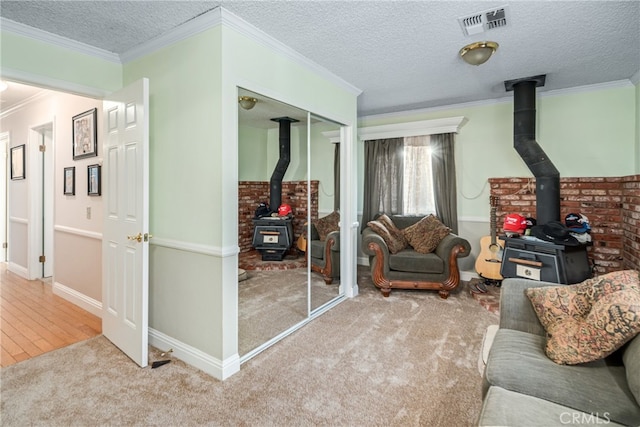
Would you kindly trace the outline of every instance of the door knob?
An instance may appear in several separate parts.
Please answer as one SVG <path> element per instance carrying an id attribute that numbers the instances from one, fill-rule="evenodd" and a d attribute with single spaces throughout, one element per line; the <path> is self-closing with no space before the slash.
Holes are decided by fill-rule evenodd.
<path id="1" fill-rule="evenodd" d="M 127 239 L 130 240 L 134 240 L 138 242 L 142 242 L 143 238 L 143 237 L 142 233 L 138 233 L 137 235 L 129 236 L 127 236 Z"/>
<path id="2" fill-rule="evenodd" d="M 153 235 L 149 233 L 145 233 L 143 237 L 143 240 L 146 242 L 153 237 Z"/>

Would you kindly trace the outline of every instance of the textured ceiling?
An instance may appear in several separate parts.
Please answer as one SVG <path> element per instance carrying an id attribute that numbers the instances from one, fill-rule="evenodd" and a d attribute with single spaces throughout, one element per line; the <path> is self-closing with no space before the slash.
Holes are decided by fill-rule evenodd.
<path id="1" fill-rule="evenodd" d="M 109 51 L 120 54 L 220 5 L 363 91 L 359 98 L 359 115 L 393 112 L 507 97 L 502 81 L 547 73 L 545 91 L 637 78 L 640 67 L 640 1 L 411 1 L 125 1 L 1 1 L 0 16 Z M 457 18 L 492 8 L 508 5 L 508 25 L 476 36 L 464 36 Z M 458 50 L 469 42 L 492 39 L 500 44 L 498 51 L 486 64 L 477 67 L 466 64 L 458 56 Z"/>

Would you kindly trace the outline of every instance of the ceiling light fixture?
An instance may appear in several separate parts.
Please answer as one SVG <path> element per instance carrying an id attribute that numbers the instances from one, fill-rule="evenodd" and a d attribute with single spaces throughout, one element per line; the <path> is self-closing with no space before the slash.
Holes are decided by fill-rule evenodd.
<path id="1" fill-rule="evenodd" d="M 253 108 L 258 100 L 255 98 L 247 96 L 240 96 L 238 101 L 241 107 L 246 110 L 249 110 Z"/>
<path id="2" fill-rule="evenodd" d="M 489 41 L 479 42 L 472 43 L 462 48 L 459 53 L 464 61 L 471 65 L 480 65 L 486 62 L 498 48 L 498 43 Z"/>

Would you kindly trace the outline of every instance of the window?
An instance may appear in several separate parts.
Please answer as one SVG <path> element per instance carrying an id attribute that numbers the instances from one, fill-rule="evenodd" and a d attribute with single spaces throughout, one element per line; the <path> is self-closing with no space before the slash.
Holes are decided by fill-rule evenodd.
<path id="1" fill-rule="evenodd" d="M 417 136 L 413 137 L 405 137 L 403 150 L 404 162 L 403 185 L 403 205 L 402 210 L 404 215 L 423 215 L 435 213 L 435 204 L 432 172 L 430 138 L 429 136 Z"/>

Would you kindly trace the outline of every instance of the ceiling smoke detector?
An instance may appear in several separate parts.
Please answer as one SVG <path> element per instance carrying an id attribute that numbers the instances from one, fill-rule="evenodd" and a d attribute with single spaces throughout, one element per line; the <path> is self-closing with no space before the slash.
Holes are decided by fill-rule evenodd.
<path id="1" fill-rule="evenodd" d="M 506 26 L 508 22 L 507 18 L 509 13 L 508 6 L 499 7 L 487 10 L 463 17 L 457 19 L 458 20 L 465 36 L 470 36 Z"/>

